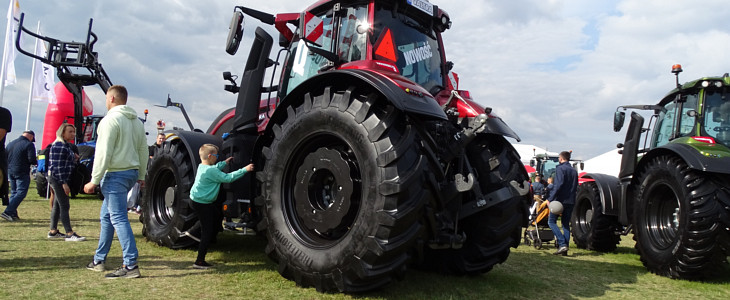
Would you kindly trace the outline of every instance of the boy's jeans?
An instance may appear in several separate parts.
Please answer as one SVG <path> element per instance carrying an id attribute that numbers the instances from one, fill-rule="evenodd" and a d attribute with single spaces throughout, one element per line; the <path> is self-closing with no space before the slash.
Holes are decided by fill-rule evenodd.
<path id="1" fill-rule="evenodd" d="M 124 171 L 112 172 L 107 172 L 104 176 L 101 182 L 101 191 L 104 196 L 104 198 L 100 212 L 100 217 L 101 229 L 98 246 L 94 258 L 95 263 L 105 261 L 111 246 L 115 230 L 122 248 L 123 254 L 123 264 L 128 267 L 132 267 L 137 264 L 138 252 L 136 244 L 127 213 L 127 194 L 137 180 L 139 170 L 133 169 Z"/>

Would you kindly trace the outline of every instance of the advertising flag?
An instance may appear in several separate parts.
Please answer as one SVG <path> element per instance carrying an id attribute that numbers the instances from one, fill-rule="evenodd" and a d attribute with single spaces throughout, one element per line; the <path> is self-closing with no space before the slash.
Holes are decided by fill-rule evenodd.
<path id="1" fill-rule="evenodd" d="M 55 85 L 54 78 L 54 69 L 53 67 L 38 60 L 34 62 L 33 78 L 32 91 L 32 99 L 36 101 L 40 101 L 53 102 L 55 99 L 55 93 L 54 89 Z M 47 51 L 45 42 L 41 41 L 37 41 L 36 44 L 35 55 L 42 57 L 45 57 Z"/>
<path id="2" fill-rule="evenodd" d="M 10 2 L 7 16 L 8 24 L 6 31 L 6 37 L 4 46 L 3 65 L 4 69 L 2 71 L 5 75 L 5 86 L 11 85 L 16 83 L 16 79 L 14 61 L 17 54 L 15 50 L 15 38 L 17 35 L 18 26 L 21 13 L 18 0 L 10 0 Z"/>

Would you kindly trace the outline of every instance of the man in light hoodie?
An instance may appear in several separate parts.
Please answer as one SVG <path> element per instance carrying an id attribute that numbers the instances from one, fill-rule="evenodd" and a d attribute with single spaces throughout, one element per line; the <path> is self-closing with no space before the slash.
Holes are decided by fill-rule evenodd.
<path id="1" fill-rule="evenodd" d="M 138 252 L 132 230 L 127 215 L 127 194 L 137 181 L 143 187 L 148 158 L 148 149 L 143 125 L 132 108 L 126 105 L 128 96 L 126 88 L 120 85 L 112 85 L 106 93 L 106 105 L 108 112 L 99 124 L 97 131 L 98 133 L 91 181 L 84 186 L 84 190 L 88 193 L 93 193 L 100 184 L 104 198 L 100 213 L 101 228 L 99 242 L 93 260 L 87 265 L 87 269 L 100 272 L 106 270 L 104 263 L 116 231 L 123 253 L 123 266 L 112 273 L 106 274 L 105 278 L 133 278 L 140 277 L 140 272 L 137 264 Z"/>

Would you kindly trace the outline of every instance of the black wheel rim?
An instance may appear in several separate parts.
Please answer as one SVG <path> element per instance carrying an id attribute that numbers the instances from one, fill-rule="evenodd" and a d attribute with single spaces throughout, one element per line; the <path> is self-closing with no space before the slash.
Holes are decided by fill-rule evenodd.
<path id="1" fill-rule="evenodd" d="M 157 175 L 151 184 L 151 197 L 150 195 L 151 203 L 149 206 L 151 217 L 155 220 L 157 224 L 164 225 L 169 224 L 173 218 L 175 213 L 174 207 L 176 200 L 176 194 L 175 189 L 177 188 L 175 175 L 171 169 L 162 169 L 155 175 Z"/>
<path id="2" fill-rule="evenodd" d="M 647 232 L 653 245 L 660 249 L 666 249 L 672 246 L 677 237 L 680 224 L 680 201 L 677 193 L 671 185 L 664 183 L 654 184 L 648 191 L 646 200 L 647 204 L 646 214 L 644 217 Z"/>
<path id="3" fill-rule="evenodd" d="M 343 139 L 328 133 L 320 133 L 309 136 L 294 149 L 284 172 L 282 195 L 284 215 L 288 225 L 297 238 L 302 242 L 312 248 L 325 248 L 335 244 L 346 235 L 355 223 L 361 200 L 361 190 L 362 182 L 359 163 L 352 149 Z"/>
<path id="4" fill-rule="evenodd" d="M 575 211 L 576 232 L 584 234 L 590 232 L 591 228 L 591 224 L 593 216 L 593 209 L 591 201 L 588 199 L 584 198 L 582 199 L 578 199 L 578 206 L 575 208 L 576 212 Z"/>

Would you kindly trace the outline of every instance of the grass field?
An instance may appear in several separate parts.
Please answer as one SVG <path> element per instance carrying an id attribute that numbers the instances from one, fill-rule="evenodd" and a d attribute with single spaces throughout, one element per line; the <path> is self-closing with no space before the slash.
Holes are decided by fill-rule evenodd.
<path id="1" fill-rule="evenodd" d="M 550 254 L 554 249 L 536 249 L 522 245 L 512 251 L 507 261 L 484 275 L 472 277 L 454 277 L 411 270 L 403 280 L 371 293 L 352 295 L 318 293 L 312 288 L 302 288 L 283 278 L 276 272 L 276 266 L 264 255 L 265 240 L 255 236 L 240 236 L 230 232 L 223 232 L 208 254 L 208 261 L 216 266 L 212 270 L 195 270 L 190 267 L 196 255 L 196 250 L 171 250 L 146 241 L 141 234 L 141 224 L 134 214 L 129 214 L 139 250 L 142 278 L 106 280 L 104 274 L 86 270 L 85 266 L 91 259 L 97 245 L 99 229 L 98 217 L 101 201 L 82 195 L 71 201 L 71 219 L 74 230 L 89 240 L 82 242 L 51 241 L 46 239 L 49 223 L 49 203 L 37 195 L 33 185 L 28 196 L 18 209 L 22 221 L 10 222 L 0 219 L 0 299 L 204 299 L 506 299 L 562 299 L 585 298 L 628 299 L 730 299 L 730 271 L 711 282 L 696 282 L 673 280 L 648 273 L 643 267 L 634 251 L 631 237 L 624 237 L 617 253 L 600 253 L 572 248 L 569 257 L 556 257 Z M 120 244 L 115 240 L 107 262 L 107 268 L 115 268 L 122 264 Z"/>

